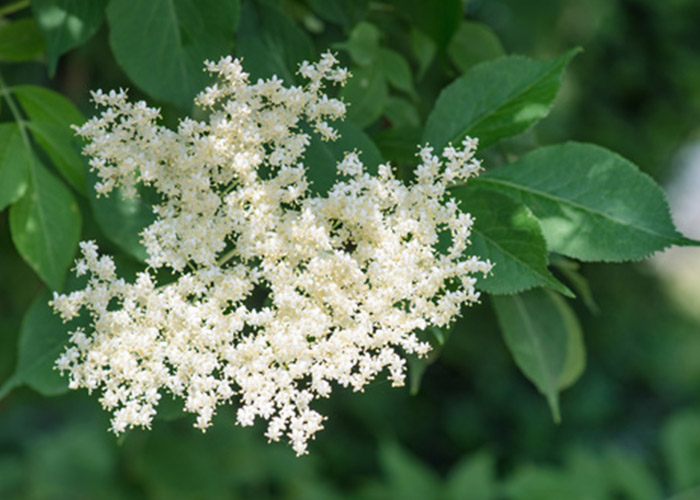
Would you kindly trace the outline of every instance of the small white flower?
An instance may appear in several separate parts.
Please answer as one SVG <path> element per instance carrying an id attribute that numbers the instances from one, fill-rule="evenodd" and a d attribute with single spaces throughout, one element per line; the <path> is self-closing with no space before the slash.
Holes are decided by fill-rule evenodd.
<path id="1" fill-rule="evenodd" d="M 195 427 L 207 429 L 218 406 L 238 398 L 237 423 L 251 426 L 258 417 L 268 421 L 266 436 L 273 442 L 286 435 L 298 455 L 306 452 L 308 439 L 322 428 L 324 417 L 310 407 L 315 399 L 329 396 L 335 383 L 360 391 L 384 370 L 394 386 L 405 383 L 405 353 L 426 354 L 431 347 L 416 336 L 417 330 L 450 324 L 462 307 L 478 300 L 473 274 L 490 272 L 491 263 L 465 254 L 473 220 L 445 195 L 448 184 L 465 181 L 481 168 L 473 156 L 477 141 L 466 138 L 461 149 L 450 146 L 437 157 L 429 147 L 420 148 L 415 182 L 407 186 L 395 178 L 389 165 L 381 165 L 377 176 L 368 175 L 359 151 L 348 152 L 337 168 L 344 175 L 325 196 L 309 195 L 304 154 L 310 138 L 301 129 L 305 121 L 325 139 L 334 140 L 339 134 L 327 121 L 344 117 L 345 104 L 322 93 L 325 83 L 343 84 L 348 75 L 332 54 L 324 54 L 318 63 L 303 62 L 298 72 L 309 80 L 305 88 L 287 88 L 276 77 L 251 84 L 239 61 L 228 57 L 205 65 L 221 79 L 198 95 L 197 102 L 210 113 L 208 121 L 183 120 L 175 132 L 158 124 L 159 110 L 128 101 L 125 91 L 93 92 L 92 99 L 106 110 L 76 130 L 87 142 L 84 151 L 99 179 L 99 192 L 107 195 L 116 187 L 133 196 L 139 183 L 149 184 L 160 193 L 162 201 L 153 208 L 157 219 L 141 233 L 149 267 L 130 284 L 118 277 L 113 259 L 99 255 L 95 242 L 83 242 L 75 273 L 89 276 L 85 289 L 66 295 L 54 295 L 52 306 L 67 321 L 86 308 L 93 320 L 89 333 L 77 329 L 55 366 L 70 375 L 70 387 L 102 391 L 101 405 L 113 413 L 112 430 L 118 434 L 134 426 L 150 427 L 160 397 L 168 392 L 185 400 L 185 410 L 197 415 Z M 160 287 L 152 271 L 166 267 L 176 272 L 177 280 Z M 267 293 L 266 305 L 256 308 L 249 299 L 254 291 Z M 441 233 L 449 233 L 452 245 L 442 254 L 436 247 Z"/>

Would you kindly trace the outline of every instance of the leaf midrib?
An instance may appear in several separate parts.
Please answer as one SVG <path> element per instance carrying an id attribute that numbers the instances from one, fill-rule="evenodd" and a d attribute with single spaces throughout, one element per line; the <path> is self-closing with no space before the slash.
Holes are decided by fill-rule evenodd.
<path id="1" fill-rule="evenodd" d="M 607 213 L 568 199 L 559 197 L 544 191 L 539 191 L 531 187 L 507 181 L 502 179 L 486 178 L 483 177 L 479 179 L 473 179 L 471 182 L 484 185 L 492 184 L 498 186 L 502 186 L 529 194 L 547 200 L 569 206 L 600 217 L 614 223 L 624 226 L 631 227 L 647 234 L 665 239 L 673 239 L 669 235 L 655 231 L 640 225 L 635 222 L 626 221 L 613 216 Z"/>

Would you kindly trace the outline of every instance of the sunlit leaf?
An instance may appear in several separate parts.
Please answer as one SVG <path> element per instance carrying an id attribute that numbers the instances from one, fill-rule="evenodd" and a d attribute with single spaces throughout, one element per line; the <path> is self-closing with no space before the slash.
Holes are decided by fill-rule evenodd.
<path id="1" fill-rule="evenodd" d="M 428 118 L 423 136 L 423 142 L 428 142 L 439 151 L 450 142 L 456 145 L 467 135 L 479 139 L 481 148 L 505 138 L 525 131 L 548 114 L 559 89 L 564 68 L 579 50 L 575 49 L 552 61 L 539 61 L 520 56 L 508 56 L 479 64 L 442 90 Z"/>
<path id="2" fill-rule="evenodd" d="M 559 393 L 562 388 L 571 384 L 582 373 L 584 358 L 580 329 L 573 313 L 561 297 L 552 292 L 541 289 L 537 289 L 511 296 L 493 296 L 492 301 L 506 343 L 518 367 L 546 398 L 555 421 L 560 422 Z"/>
<path id="3" fill-rule="evenodd" d="M 499 191 L 528 206 L 540 221 L 549 250 L 585 261 L 619 261 L 643 259 L 655 252 L 676 244 L 683 244 L 684 240 L 674 227 L 664 193 L 656 183 L 629 161 L 614 153 L 598 146 L 578 143 L 568 143 L 537 149 L 509 165 L 490 171 L 472 182 L 476 185 Z"/>
<path id="4" fill-rule="evenodd" d="M 24 18 L 0 26 L 0 60 L 16 62 L 21 61 L 27 61 L 35 59 L 44 51 L 44 42 L 33 18 Z"/>
<path id="5" fill-rule="evenodd" d="M 195 2 L 184 0 L 111 0 L 107 9 L 110 45 L 117 60 L 135 84 L 154 97 L 176 104 L 185 109 L 190 109 L 195 95 L 210 81 L 206 73 L 202 71 L 204 59 L 215 60 L 232 52 L 234 41 L 234 35 L 239 16 L 239 3 L 235 1 L 203 0 Z"/>
<path id="6" fill-rule="evenodd" d="M 20 198 L 27 188 L 27 177 L 30 166 L 29 163 L 31 159 L 23 141 L 20 130 L 17 124 L 11 123 L 0 124 L 0 211 Z"/>
<path id="7" fill-rule="evenodd" d="M 77 205 L 68 188 L 51 174 L 35 157 L 30 161 L 29 180 L 26 192 L 10 209 L 10 227 L 13 243 L 22 257 L 52 289 L 61 289 L 65 275 L 73 260 L 80 234 L 81 218 Z"/>
<path id="8" fill-rule="evenodd" d="M 104 16 L 104 12 L 107 0 L 32 0 L 31 4 L 36 20 L 45 40 L 48 58 L 49 74 L 53 76 L 59 58 L 63 53 L 84 43 L 96 32 L 100 25 Z"/>
<path id="9" fill-rule="evenodd" d="M 479 289 L 495 294 L 511 294 L 535 287 L 546 286 L 566 295 L 572 296 L 570 291 L 553 276 L 547 268 L 547 250 L 545 241 L 538 221 L 529 209 L 505 196 L 486 190 L 466 186 L 450 190 L 451 194 L 460 201 L 462 209 L 476 218 L 472 229 L 471 244 L 468 251 L 484 259 L 488 259 L 495 264 L 492 274 L 478 280 L 477 285 Z"/>

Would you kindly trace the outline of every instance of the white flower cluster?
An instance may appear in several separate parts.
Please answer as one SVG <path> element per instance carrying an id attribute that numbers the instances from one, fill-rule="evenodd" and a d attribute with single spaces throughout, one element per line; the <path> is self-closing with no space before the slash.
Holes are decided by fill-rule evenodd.
<path id="1" fill-rule="evenodd" d="M 323 416 L 309 406 L 314 399 L 330 396 L 333 382 L 359 391 L 385 369 L 394 385 L 404 384 L 405 353 L 423 355 L 431 348 L 415 334 L 431 325 L 444 326 L 459 314 L 461 306 L 478 301 L 473 274 L 490 272 L 491 263 L 464 256 L 473 219 L 445 195 L 448 184 L 465 181 L 481 168 L 473 156 L 477 141 L 467 138 L 462 149 L 446 148 L 439 159 L 428 146 L 419 151 L 421 161 L 410 187 L 395 178 L 388 164 L 379 166 L 378 176 L 368 175 L 356 151 L 347 154 L 337 167 L 343 176 L 325 196 L 310 196 L 303 155 L 310 139 L 301 126 L 305 121 L 326 140 L 338 135 L 327 121 L 344 117 L 345 104 L 324 94 L 324 82 L 343 84 L 348 74 L 329 53 L 316 64 L 303 63 L 299 71 L 308 81 L 305 87 L 286 87 L 275 77 L 251 85 L 238 60 L 227 58 L 205 66 L 219 77 L 219 83 L 201 92 L 196 101 L 210 112 L 207 123 L 184 119 L 175 132 L 157 124 L 160 113 L 143 102 L 129 103 L 125 92 L 93 93 L 94 101 L 107 109 L 77 130 L 88 142 L 85 151 L 100 178 L 98 192 L 107 194 L 116 187 L 133 196 L 138 182 L 152 186 L 161 194 L 154 221 L 141 235 L 148 254 L 147 267 L 131 284 L 118 277 L 112 258 L 100 255 L 94 242 L 83 242 L 76 274 L 89 276 L 86 288 L 66 295 L 54 294 L 53 307 L 67 321 L 87 309 L 91 317 L 91 331 L 72 331 L 71 344 L 57 361 L 57 368 L 70 374 L 70 387 L 101 391 L 102 407 L 113 412 L 112 429 L 116 434 L 135 426 L 149 427 L 161 397 L 167 393 L 184 399 L 184 409 L 197 415 L 195 426 L 206 430 L 217 407 L 238 398 L 237 422 L 246 427 L 259 416 L 268 421 L 266 436 L 274 442 L 286 434 L 298 455 L 306 452 L 307 440 L 322 428 Z M 165 267 L 174 270 L 178 279 L 166 285 L 157 285 L 154 270 Z"/>

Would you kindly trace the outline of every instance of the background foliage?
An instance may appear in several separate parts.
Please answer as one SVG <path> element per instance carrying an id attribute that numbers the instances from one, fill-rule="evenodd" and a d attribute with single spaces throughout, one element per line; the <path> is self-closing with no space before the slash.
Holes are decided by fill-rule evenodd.
<path id="1" fill-rule="evenodd" d="M 598 264 L 591 261 L 638 260 L 669 243 L 683 243 L 665 214 L 661 192 L 634 164 L 662 183 L 671 175 L 673 153 L 696 137 L 700 103 L 700 52 L 693 25 L 700 8 L 693 0 L 465 1 L 390 0 L 169 1 L 19 1 L 0 6 L 0 208 L 12 207 L 0 213 L 0 445 L 0 498 L 259 498 L 458 499 L 661 498 L 684 492 L 689 499 L 700 482 L 700 342 L 697 323 L 674 306 L 646 264 Z M 106 432 L 107 420 L 94 397 L 66 392 L 65 381 L 49 368 L 65 341 L 63 326 L 47 307 L 48 289 L 71 288 L 65 281 L 78 239 L 95 238 L 120 260 L 120 268 L 137 268 L 143 257 L 136 233 L 149 219 L 147 190 L 137 202 L 124 202 L 118 197 L 95 199 L 91 178 L 68 126 L 90 116 L 89 89 L 129 87 L 132 96 L 159 103 L 167 124 L 192 111 L 191 98 L 206 82 L 200 61 L 234 51 L 256 78 L 276 74 L 293 83 L 297 62 L 313 59 L 328 46 L 336 50 L 355 76 L 340 94 L 351 104 L 340 144 L 311 143 L 307 161 L 331 163 L 346 149 L 358 147 L 369 166 L 388 158 L 410 179 L 416 144 L 427 140 L 437 147 L 467 132 L 480 137 L 486 175 L 453 193 L 481 223 L 472 239 L 479 255 L 490 255 L 505 270 L 484 281 L 485 304 L 469 309 L 450 332 L 431 332 L 439 357 L 411 364 L 409 387 L 396 390 L 379 380 L 363 394 L 340 391 L 322 406 L 329 419 L 307 457 L 296 459 L 286 445 L 266 444 L 261 431 L 233 427 L 233 410 L 223 409 L 212 429 L 203 436 L 176 407 L 162 413 L 151 432 L 135 431 L 118 441 Z M 528 341 L 539 337 L 550 350 L 533 361 Z M 567 189 L 554 188 L 546 179 L 554 163 L 563 166 L 557 173 Z M 628 211 L 621 224 L 604 215 L 621 213 L 611 200 L 623 200 Z M 334 179 L 317 174 L 314 189 L 325 190 Z M 590 192 L 575 191 L 587 181 L 597 188 Z M 540 390 L 560 423 L 555 425 Z"/>

